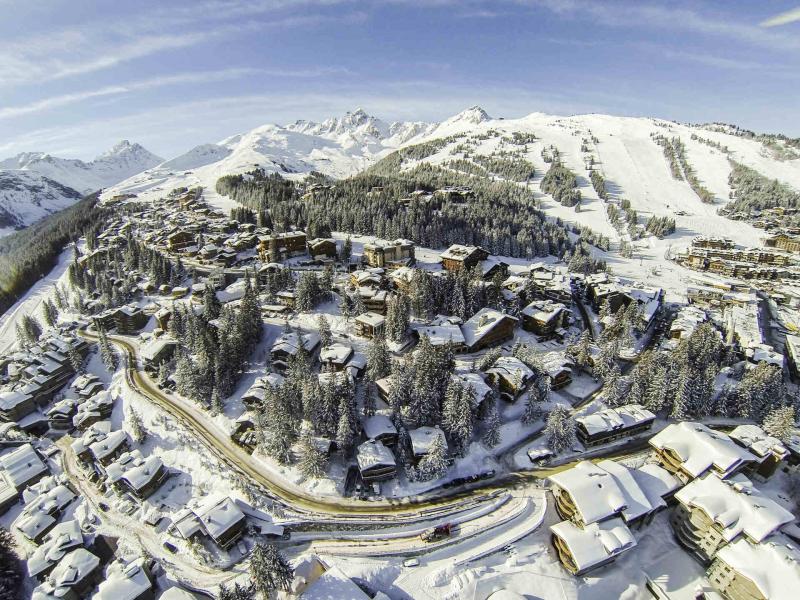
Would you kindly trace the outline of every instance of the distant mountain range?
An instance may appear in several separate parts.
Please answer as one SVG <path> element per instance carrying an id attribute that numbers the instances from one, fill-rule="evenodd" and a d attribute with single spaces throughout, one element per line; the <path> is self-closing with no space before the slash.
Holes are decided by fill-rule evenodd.
<path id="1" fill-rule="evenodd" d="M 137 144 L 124 140 L 89 163 L 76 159 L 66 159 L 39 152 L 28 152 L 0 161 L 0 230 L 7 232 L 12 229 L 27 226 L 46 215 L 66 207 L 85 195 L 118 183 L 145 170 L 160 164 L 164 160 Z"/>

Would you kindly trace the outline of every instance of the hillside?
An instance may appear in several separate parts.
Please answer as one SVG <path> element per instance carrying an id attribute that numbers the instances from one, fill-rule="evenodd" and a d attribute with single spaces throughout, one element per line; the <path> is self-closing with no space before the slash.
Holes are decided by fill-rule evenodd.
<path id="1" fill-rule="evenodd" d="M 424 162 L 457 172 L 502 179 L 502 161 L 533 166 L 534 176 L 520 185 L 527 185 L 547 215 L 577 225 L 584 225 L 612 239 L 612 252 L 625 248 L 641 267 L 670 268 L 663 258 L 665 253 L 698 235 L 726 235 L 743 244 L 754 245 L 763 234 L 744 222 L 733 222 L 716 213 L 729 201 L 731 160 L 753 168 L 763 175 L 800 189 L 800 161 L 789 152 L 777 152 L 772 142 L 717 125 L 687 125 L 651 118 L 619 117 L 593 114 L 564 117 L 535 113 L 519 119 L 495 119 L 479 107 L 472 107 L 436 125 L 416 122 L 388 124 L 359 110 L 318 123 L 301 121 L 285 126 L 266 125 L 214 144 L 202 146 L 125 181 L 107 191 L 105 197 L 121 192 L 138 194 L 143 200 L 158 197 L 178 186 L 204 186 L 207 200 L 227 210 L 235 204 L 228 198 L 218 196 L 214 190 L 217 179 L 223 175 L 248 172 L 257 166 L 295 180 L 315 170 L 339 179 L 360 172 L 382 160 L 392 168 L 411 169 Z M 540 187 L 554 157 L 572 174 L 581 197 L 579 208 L 562 205 Z M 675 232 L 661 240 L 643 230 L 650 216 L 675 218 Z M 434 141 L 436 147 L 422 157 L 408 157 L 398 162 L 392 151 Z M 680 148 L 682 163 L 676 178 L 665 151 L 665 142 Z M 606 202 L 602 201 L 591 181 L 589 167 L 605 180 Z M 632 261 L 619 260 L 617 251 L 611 259 L 623 273 Z M 630 223 L 627 210 L 636 212 L 637 223 Z"/>
<path id="2" fill-rule="evenodd" d="M 28 152 L 0 161 L 0 235 L 27 226 L 47 215 L 67 207 L 85 195 L 117 183 L 163 161 L 138 144 L 124 140 L 88 163 L 78 159 L 66 159 L 39 152 Z"/>

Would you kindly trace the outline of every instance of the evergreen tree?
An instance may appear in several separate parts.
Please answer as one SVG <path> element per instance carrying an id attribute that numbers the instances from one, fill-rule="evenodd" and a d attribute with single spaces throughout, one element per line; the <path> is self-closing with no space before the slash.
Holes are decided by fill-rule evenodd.
<path id="1" fill-rule="evenodd" d="M 575 421 L 570 412 L 566 407 L 559 405 L 554 408 L 548 415 L 544 432 L 547 440 L 548 445 L 553 452 L 557 454 L 572 447 L 576 441 L 576 426 Z"/>
<path id="2" fill-rule="evenodd" d="M 117 356 L 112 347 L 104 330 L 99 330 L 99 341 L 101 360 L 109 372 L 117 371 L 116 370 L 118 366 Z"/>
<path id="3" fill-rule="evenodd" d="M 302 312 L 308 312 L 312 311 L 318 302 L 320 297 L 319 281 L 316 274 L 312 272 L 306 271 L 301 274 L 296 287 L 296 308 Z"/>
<path id="4" fill-rule="evenodd" d="M 84 371 L 83 358 L 74 346 L 70 344 L 68 347 L 67 354 L 70 364 L 73 370 L 76 374 L 82 374 Z"/>
<path id="5" fill-rule="evenodd" d="M 606 403 L 611 406 L 616 406 L 621 403 L 622 385 L 620 367 L 615 363 L 603 381 L 603 394 Z"/>
<path id="6" fill-rule="evenodd" d="M 24 575 L 22 569 L 22 563 L 16 551 L 13 535 L 7 530 L 0 526 L 0 599 L 6 600 L 11 600 L 24 597 L 21 592 Z"/>
<path id="7" fill-rule="evenodd" d="M 221 304 L 218 298 L 215 290 L 210 280 L 206 280 L 203 296 L 203 316 L 207 322 L 219 317 L 221 310 Z"/>
<path id="8" fill-rule="evenodd" d="M 139 414 L 135 409 L 131 408 L 128 417 L 129 430 L 132 438 L 136 443 L 141 444 L 147 439 L 147 432 L 142 422 L 141 416 Z"/>
<path id="9" fill-rule="evenodd" d="M 472 403 L 474 399 L 474 392 L 470 386 L 466 388 L 459 380 L 453 379 L 448 386 L 444 401 L 442 425 L 454 445 L 454 453 L 463 457 L 472 438 L 473 430 L 473 422 Z"/>
<path id="10" fill-rule="evenodd" d="M 766 433 L 784 442 L 788 441 L 791 437 L 795 428 L 795 408 L 792 406 L 783 406 L 772 409 L 765 417 L 762 426 Z"/>
<path id="11" fill-rule="evenodd" d="M 339 258 L 341 262 L 346 264 L 349 263 L 352 253 L 352 243 L 349 235 L 345 239 L 341 249 Z"/>
<path id="12" fill-rule="evenodd" d="M 254 547 L 250 557 L 250 576 L 256 591 L 266 600 L 271 597 L 272 593 L 278 590 L 289 590 L 293 577 L 293 570 L 274 545 L 259 543 Z"/>
<path id="13" fill-rule="evenodd" d="M 348 294 L 346 292 L 342 294 L 340 299 L 339 306 L 340 314 L 344 317 L 346 322 L 349 322 L 353 315 L 353 309 L 351 300 Z"/>
<path id="14" fill-rule="evenodd" d="M 401 294 L 394 294 L 388 300 L 385 327 L 387 337 L 392 341 L 397 342 L 401 342 L 404 338 L 409 325 L 410 309 L 410 304 L 407 297 Z"/>
<path id="15" fill-rule="evenodd" d="M 51 328 L 55 326 L 57 322 L 59 312 L 55 305 L 49 299 L 45 299 L 42 304 L 42 314 L 45 325 L 49 328 Z"/>
<path id="16" fill-rule="evenodd" d="M 345 399 L 343 397 L 339 411 L 340 415 L 337 428 L 336 437 L 337 446 L 345 457 L 349 456 L 355 444 L 355 431 L 352 412 Z"/>
<path id="17" fill-rule="evenodd" d="M 447 451 L 444 440 L 442 436 L 436 436 L 432 442 L 428 453 L 419 462 L 417 472 L 418 479 L 422 481 L 429 481 L 437 479 L 443 476 L 446 472 L 448 468 Z"/>
<path id="18" fill-rule="evenodd" d="M 673 403 L 670 417 L 677 420 L 683 420 L 687 419 L 691 404 L 692 384 L 688 367 L 684 367 L 678 372 L 677 377 L 676 391 L 673 399 Z"/>
<path id="19" fill-rule="evenodd" d="M 591 337 L 588 330 L 584 330 L 575 344 L 572 344 L 567 347 L 567 354 L 572 358 L 575 365 L 581 369 L 586 369 L 589 365 L 590 353 Z"/>
<path id="20" fill-rule="evenodd" d="M 317 479 L 324 476 L 327 463 L 327 457 L 323 451 L 316 445 L 308 430 L 301 436 L 298 448 L 299 461 L 298 466 L 302 474 L 306 477 Z"/>
<path id="21" fill-rule="evenodd" d="M 322 348 L 326 348 L 330 346 L 332 342 L 332 332 L 328 321 L 324 314 L 319 314 L 317 320 L 317 326 Z"/>
<path id="22" fill-rule="evenodd" d="M 500 417 L 496 401 L 493 397 L 484 401 L 484 403 L 490 403 L 490 406 L 486 409 L 485 426 L 485 430 L 482 441 L 489 448 L 493 448 L 499 444 L 500 440 Z"/>
<path id="23" fill-rule="evenodd" d="M 219 586 L 217 594 L 217 600 L 255 600 L 255 592 L 252 583 L 248 586 L 243 586 L 237 583 L 235 583 L 233 588 L 227 588 L 224 584 Z"/>
<path id="24" fill-rule="evenodd" d="M 367 312 L 367 309 L 364 303 L 363 298 L 357 289 L 354 295 L 353 293 L 352 302 L 352 312 L 351 310 L 353 316 L 358 316 Z"/>
<path id="25" fill-rule="evenodd" d="M 212 415 L 216 415 L 220 414 L 224 412 L 224 407 L 222 402 L 220 393 L 218 387 L 214 386 L 211 394 L 210 403 L 210 409 Z"/>
<path id="26" fill-rule="evenodd" d="M 391 372 L 392 361 L 391 360 L 391 354 L 382 333 L 377 334 L 379 335 L 374 336 L 369 345 L 367 351 L 367 376 L 369 380 L 373 382 L 388 376 Z"/>

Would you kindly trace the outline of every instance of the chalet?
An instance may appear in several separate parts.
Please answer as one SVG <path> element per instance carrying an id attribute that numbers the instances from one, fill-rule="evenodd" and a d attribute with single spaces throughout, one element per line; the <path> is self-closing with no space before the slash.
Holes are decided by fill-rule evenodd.
<path id="1" fill-rule="evenodd" d="M 757 459 L 754 455 L 731 440 L 726 434 L 712 430 L 703 424 L 690 422 L 672 423 L 651 438 L 649 442 L 660 464 L 685 484 L 709 472 L 723 479 L 733 476 L 752 464 Z"/>
<path id="2" fill-rule="evenodd" d="M 73 418 L 77 411 L 78 401 L 69 397 L 54 404 L 46 413 L 51 432 L 66 433 L 70 431 L 74 428 L 73 422 Z"/>
<path id="3" fill-rule="evenodd" d="M 73 423 L 76 428 L 83 431 L 93 424 L 110 417 L 112 411 L 114 406 L 114 399 L 108 391 L 103 391 L 89 398 L 78 406 L 78 410 L 73 418 Z"/>
<path id="4" fill-rule="evenodd" d="M 371 312 L 367 312 L 360 315 L 355 318 L 355 330 L 357 335 L 370 339 L 382 333 L 384 328 L 385 317 L 377 313 Z"/>
<path id="5" fill-rule="evenodd" d="M 33 590 L 32 600 L 46 600 L 54 598 L 61 600 L 77 600 L 90 597 L 92 589 L 103 579 L 103 571 L 100 559 L 86 549 L 81 547 L 71 551 L 64 556 L 52 570 L 43 582 Z"/>
<path id="6" fill-rule="evenodd" d="M 569 520 L 550 526 L 552 543 L 560 562 L 568 572 L 576 576 L 581 576 L 593 570 L 611 563 L 621 555 L 635 547 L 637 543 L 635 538 L 621 518 L 615 518 L 593 523 L 581 528 Z"/>
<path id="7" fill-rule="evenodd" d="M 167 479 L 169 472 L 159 457 L 155 456 L 144 458 L 139 450 L 136 449 L 122 454 L 106 467 L 106 482 L 122 494 L 130 493 L 139 500 L 144 500 L 154 493 Z"/>
<path id="8" fill-rule="evenodd" d="M 307 242 L 307 238 L 305 233 L 300 231 L 292 231 L 294 232 L 277 233 L 267 236 L 261 237 L 259 241 L 258 250 L 260 256 L 263 261 L 276 262 L 292 256 L 301 255 L 306 252 Z"/>
<path id="9" fill-rule="evenodd" d="M 522 328 L 537 335 L 543 340 L 559 337 L 563 339 L 563 328 L 567 323 L 569 316 L 569 310 L 562 304 L 547 300 L 540 300 L 529 303 L 521 312 L 522 318 Z"/>
<path id="10" fill-rule="evenodd" d="M 390 242 L 382 240 L 377 240 L 370 244 L 363 245 L 363 261 L 371 267 L 392 268 L 406 267 L 415 263 L 415 247 L 413 242 L 409 240 L 399 239 Z"/>
<path id="11" fill-rule="evenodd" d="M 315 332 L 300 334 L 295 332 L 283 333 L 274 343 L 270 352 L 273 368 L 279 371 L 283 371 L 288 367 L 289 361 L 301 351 L 306 352 L 309 356 L 313 356 L 320 344 L 320 336 Z"/>
<path id="12" fill-rule="evenodd" d="M 308 253 L 312 259 L 318 260 L 327 258 L 334 259 L 337 257 L 337 248 L 336 241 L 331 238 L 316 238 L 308 241 Z"/>
<path id="13" fill-rule="evenodd" d="M 731 440 L 751 453 L 756 459 L 748 469 L 749 473 L 763 479 L 771 477 L 780 465 L 790 457 L 790 450 L 778 439 L 765 433 L 761 427 L 753 424 L 744 424 L 736 427 L 729 434 Z"/>
<path id="14" fill-rule="evenodd" d="M 413 282 L 414 274 L 415 272 L 413 268 L 407 267 L 400 267 L 390 272 L 388 276 L 394 288 L 400 292 L 408 295 L 410 293 Z"/>
<path id="15" fill-rule="evenodd" d="M 28 558 L 27 563 L 28 575 L 42 582 L 58 563 L 60 559 L 71 551 L 84 546 L 83 533 L 77 520 L 69 520 L 55 525 L 42 539 L 40 544 Z"/>
<path id="16" fill-rule="evenodd" d="M 108 331 L 116 328 L 117 333 L 122 334 L 128 334 L 133 333 L 141 329 L 147 324 L 149 317 L 141 308 L 133 306 L 125 306 L 117 308 L 110 309 L 92 317 L 95 328 L 99 330 Z"/>
<path id="17" fill-rule="evenodd" d="M 148 562 L 144 557 L 125 563 L 117 560 L 108 567 L 105 579 L 99 586 L 97 591 L 92 600 L 153 600 L 155 597 L 153 589 L 154 585 L 154 577 L 151 573 Z"/>
<path id="18" fill-rule="evenodd" d="M 457 353 L 466 351 L 466 347 L 464 335 L 461 328 L 461 319 L 454 317 L 439 315 L 428 325 L 415 326 L 414 332 L 418 338 L 427 337 L 430 343 L 436 347 L 449 345 L 453 351 Z"/>
<path id="19" fill-rule="evenodd" d="M 694 306 L 688 305 L 680 308 L 675 318 L 671 324 L 668 334 L 670 339 L 684 339 L 690 336 L 699 325 L 707 321 L 707 313 L 703 310 Z"/>
<path id="20" fill-rule="evenodd" d="M 572 382 L 572 372 L 574 365 L 571 359 L 567 357 L 564 351 L 550 351 L 539 355 L 539 359 L 544 369 L 550 380 L 550 389 L 557 390 L 567 386 Z"/>
<path id="21" fill-rule="evenodd" d="M 384 481 L 394 478 L 396 474 L 396 461 L 392 452 L 378 439 L 371 439 L 358 446 L 357 453 L 357 462 L 361 477 L 365 483 Z"/>
<path id="22" fill-rule="evenodd" d="M 486 382 L 480 373 L 471 372 L 465 373 L 456 373 L 452 375 L 451 379 L 456 382 L 460 383 L 464 388 L 471 391 L 472 397 L 472 410 L 477 410 L 479 406 L 493 395 L 492 389 Z"/>
<path id="23" fill-rule="evenodd" d="M 48 477 L 24 492 L 23 497 L 26 501 L 25 508 L 14 522 L 14 527 L 33 543 L 40 544 L 49 531 L 57 524 L 61 516 L 66 509 L 78 496 L 71 489 L 53 477 Z"/>
<path id="24" fill-rule="evenodd" d="M 383 282 L 383 276 L 385 272 L 382 268 L 373 267 L 373 268 L 357 270 L 352 272 L 349 277 L 350 285 L 356 288 L 370 288 L 379 289 Z"/>
<path id="25" fill-rule="evenodd" d="M 24 489 L 38 481 L 48 473 L 48 467 L 30 443 L 24 445 L 0 455 L 0 514 L 2 514 L 16 502 Z"/>
<path id="26" fill-rule="evenodd" d="M 433 195 L 435 198 L 454 203 L 464 203 L 474 197 L 474 192 L 469 186 L 447 186 L 446 187 L 440 188 L 434 191 Z"/>
<path id="27" fill-rule="evenodd" d="M 482 349 L 498 345 L 513 338 L 514 329 L 518 319 L 496 310 L 487 307 L 480 310 L 464 323 L 461 327 L 467 352 L 475 352 Z"/>
<path id="28" fill-rule="evenodd" d="M 246 525 L 246 519 L 245 515 L 235 502 L 229 497 L 225 496 L 221 497 L 212 495 L 208 497 L 198 506 L 193 509 L 185 509 L 176 514 L 173 524 L 174 530 L 186 540 L 200 536 L 206 536 L 223 549 L 228 549 L 243 535 Z"/>
<path id="29" fill-rule="evenodd" d="M 478 266 L 480 262 L 485 260 L 489 257 L 489 253 L 485 250 L 479 247 L 471 246 L 467 246 L 455 244 L 451 246 L 443 253 L 440 256 L 443 268 L 449 271 L 454 271 L 462 269 L 470 269 Z"/>
<path id="30" fill-rule="evenodd" d="M 505 262 L 495 258 L 489 258 L 479 263 L 479 268 L 483 279 L 487 281 L 491 281 L 496 277 L 502 277 L 504 280 L 508 275 L 508 271 L 509 265 Z"/>
<path id="31" fill-rule="evenodd" d="M 507 401 L 513 402 L 521 396 L 526 390 L 533 378 L 534 374 L 532 370 L 520 360 L 512 356 L 501 356 L 495 362 L 486 372 L 488 382 L 497 387 L 500 392 L 500 397 Z"/>
<path id="32" fill-rule="evenodd" d="M 615 441 L 650 430 L 655 419 L 655 415 L 638 404 L 632 404 L 614 408 L 609 408 L 587 415 L 576 417 L 577 435 L 582 444 L 587 448 Z"/>
<path id="33" fill-rule="evenodd" d="M 289 309 L 294 310 L 296 306 L 296 301 L 297 297 L 295 292 L 290 290 L 281 290 L 276 293 L 275 297 L 279 303 Z"/>
<path id="34" fill-rule="evenodd" d="M 418 462 L 430 452 L 435 439 L 440 439 L 447 451 L 447 443 L 444 432 L 440 428 L 436 427 L 425 426 L 410 430 L 409 434 L 414 461 Z"/>
<path id="35" fill-rule="evenodd" d="M 368 417 L 363 422 L 363 431 L 368 440 L 376 440 L 388 446 L 395 446 L 398 436 L 398 431 L 391 419 L 387 416 L 378 414 Z"/>
<path id="36" fill-rule="evenodd" d="M 98 470 L 103 472 L 105 467 L 111 464 L 129 448 L 129 439 L 126 432 L 122 430 L 117 430 L 104 434 L 96 435 L 88 448 L 90 456 Z"/>
<path id="37" fill-rule="evenodd" d="M 24 392 L 20 389 L 0 391 L 0 421 L 13 422 L 19 421 L 36 410 L 36 406 L 32 394 Z"/>
<path id="38" fill-rule="evenodd" d="M 369 287 L 359 287 L 356 292 L 361 298 L 361 300 L 368 311 L 374 312 L 385 316 L 387 310 L 388 292 L 385 290 L 376 289 Z"/>
<path id="39" fill-rule="evenodd" d="M 145 369 L 152 373 L 158 372 L 160 366 L 165 363 L 168 363 L 173 357 L 178 345 L 176 340 L 168 336 L 161 336 L 156 338 L 152 338 L 140 347 L 140 354 Z"/>
<path id="40" fill-rule="evenodd" d="M 785 233 L 780 233 L 767 237 L 764 241 L 764 245 L 768 247 L 773 247 L 795 253 L 800 252 L 800 237 L 796 236 L 792 236 Z"/>
<path id="41" fill-rule="evenodd" d="M 167 249 L 172 252 L 178 252 L 183 250 L 187 247 L 195 244 L 195 237 L 193 233 L 182 230 L 178 230 L 168 235 L 166 239 L 167 241 Z"/>
<path id="42" fill-rule="evenodd" d="M 671 515 L 670 522 L 677 541 L 702 563 L 707 566 L 721 548 L 739 539 L 758 545 L 786 524 L 795 521 L 792 513 L 757 489 L 743 474 L 737 474 L 724 481 L 711 472 L 689 483 L 675 494 L 678 505 Z"/>
<path id="43" fill-rule="evenodd" d="M 352 347 L 338 343 L 334 343 L 326 347 L 323 347 L 320 352 L 319 359 L 323 370 L 327 371 L 336 372 L 343 371 L 354 353 Z"/>
<path id="44" fill-rule="evenodd" d="M 276 388 L 283 384 L 285 378 L 281 375 L 276 373 L 269 373 L 264 376 L 257 378 L 248 390 L 243 394 L 241 399 L 244 405 L 250 410 L 260 407 L 262 402 L 266 399 L 267 387 Z"/>
<path id="45" fill-rule="evenodd" d="M 795 542 L 782 535 L 774 535 L 759 544 L 753 544 L 745 539 L 738 539 L 719 550 L 707 572 L 708 581 L 726 598 L 732 599 L 767 600 L 791 600 L 800 588 L 800 550 Z"/>
<path id="46" fill-rule="evenodd" d="M 730 238 L 710 237 L 700 236 L 702 237 L 697 237 L 692 240 L 692 246 L 698 248 L 717 249 L 726 250 L 735 248 L 735 244 Z"/>
<path id="47" fill-rule="evenodd" d="M 370 600 L 371 596 L 367 595 L 360 587 L 337 566 L 328 568 L 315 580 L 306 587 L 300 596 L 304 600 L 330 600 L 334 597 L 338 600 Z M 382 593 L 378 592 L 372 600 L 381 600 Z"/>

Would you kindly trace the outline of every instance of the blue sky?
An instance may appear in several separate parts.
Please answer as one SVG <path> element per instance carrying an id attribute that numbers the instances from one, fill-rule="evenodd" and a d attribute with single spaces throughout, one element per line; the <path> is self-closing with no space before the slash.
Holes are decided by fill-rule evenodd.
<path id="1" fill-rule="evenodd" d="M 122 138 L 132 139 L 165 157 L 270 122 L 285 123 L 300 118 L 317 120 L 359 107 L 386 120 L 440 120 L 476 103 L 495 116 L 516 117 L 537 111 L 564 114 L 590 112 L 654 116 L 690 122 L 720 121 L 737 123 L 750 129 L 800 135 L 800 4 L 797 0 L 693 2 L 648 0 L 591 2 L 583 0 L 268 0 L 120 1 L 0 0 L 0 157 L 35 150 L 89 159 Z M 786 15 L 765 26 L 764 21 Z"/>

